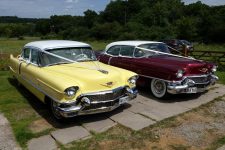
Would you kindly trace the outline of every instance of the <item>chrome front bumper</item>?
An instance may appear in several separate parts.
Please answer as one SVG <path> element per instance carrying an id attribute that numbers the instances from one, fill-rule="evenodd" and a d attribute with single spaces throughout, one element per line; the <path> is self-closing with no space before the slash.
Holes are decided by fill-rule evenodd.
<path id="1" fill-rule="evenodd" d="M 94 100 L 88 99 L 88 96 L 92 96 L 96 94 L 96 96 L 100 95 L 103 96 L 106 94 L 112 93 L 122 88 L 118 88 L 111 91 L 106 91 L 88 94 L 82 95 L 78 101 L 80 102 L 78 102 L 67 105 L 66 103 L 67 107 L 62 107 L 62 105 L 58 105 L 57 110 L 62 116 L 66 118 L 83 115 L 94 114 L 112 111 L 113 110 L 117 108 L 123 104 L 135 98 L 136 98 L 138 92 L 136 88 L 131 89 L 129 88 L 125 88 L 126 92 L 125 90 L 124 94 L 119 96 L 114 99 L 110 100 Z M 120 102 L 122 101 L 123 103 Z"/>
<path id="2" fill-rule="evenodd" d="M 171 94 L 188 93 L 198 93 L 203 92 L 208 89 L 211 85 L 214 85 L 219 78 L 216 76 L 212 74 L 208 75 L 198 76 L 190 76 L 184 77 L 181 81 L 169 82 L 167 86 L 167 92 Z M 190 90 L 191 88 L 196 90 L 192 91 Z M 195 81 L 195 79 L 198 79 L 198 81 Z M 200 78 L 200 82 L 199 80 Z M 202 82 L 201 80 L 202 78 Z"/>

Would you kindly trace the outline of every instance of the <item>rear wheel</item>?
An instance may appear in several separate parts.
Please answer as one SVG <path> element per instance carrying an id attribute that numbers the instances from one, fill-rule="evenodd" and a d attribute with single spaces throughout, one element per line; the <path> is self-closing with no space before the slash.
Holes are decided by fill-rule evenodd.
<path id="1" fill-rule="evenodd" d="M 151 82 L 151 91 L 153 95 L 157 98 L 164 98 L 168 95 L 167 90 L 167 86 L 165 82 L 166 81 L 164 81 L 157 79 L 152 79 Z"/>

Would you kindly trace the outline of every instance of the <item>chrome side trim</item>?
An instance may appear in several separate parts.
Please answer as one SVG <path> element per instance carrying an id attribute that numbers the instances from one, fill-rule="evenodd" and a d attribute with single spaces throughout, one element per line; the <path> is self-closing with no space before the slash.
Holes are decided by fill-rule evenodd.
<path id="1" fill-rule="evenodd" d="M 32 86 L 39 91 L 53 100 L 59 103 L 61 102 L 57 99 L 56 99 L 48 94 L 43 90 L 37 86 L 31 81 L 28 80 L 23 76 L 21 74 L 21 78 Z M 30 91 L 29 88 L 28 90 Z"/>

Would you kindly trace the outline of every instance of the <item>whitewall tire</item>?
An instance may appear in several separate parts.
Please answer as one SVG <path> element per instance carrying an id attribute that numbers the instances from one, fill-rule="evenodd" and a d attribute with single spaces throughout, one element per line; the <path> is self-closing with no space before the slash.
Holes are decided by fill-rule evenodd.
<path id="1" fill-rule="evenodd" d="M 152 94 L 157 98 L 164 98 L 166 97 L 168 93 L 167 92 L 167 86 L 166 82 L 158 79 L 152 79 L 151 82 L 151 88 L 150 86 Z"/>

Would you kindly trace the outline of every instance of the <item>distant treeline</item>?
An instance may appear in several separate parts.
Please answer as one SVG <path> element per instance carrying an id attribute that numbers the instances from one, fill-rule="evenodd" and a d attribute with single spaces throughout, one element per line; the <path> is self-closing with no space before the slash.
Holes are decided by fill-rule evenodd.
<path id="1" fill-rule="evenodd" d="M 52 16 L 48 19 L 35 19 L 11 17 L 0 17 L 0 36 L 14 37 L 29 36 L 40 36 L 44 38 L 49 38 L 53 37 L 65 39 L 82 40 L 130 40 L 134 39 L 151 40 L 158 40 L 176 38 L 200 42 L 221 43 L 225 43 L 225 5 L 221 6 L 209 6 L 201 3 L 200 1 L 192 4 L 186 5 L 180 0 L 117 0 L 115 1 L 111 1 L 106 7 L 104 11 L 98 13 L 92 10 L 85 11 L 83 16 L 72 16 L 68 15 L 64 16 Z"/>

